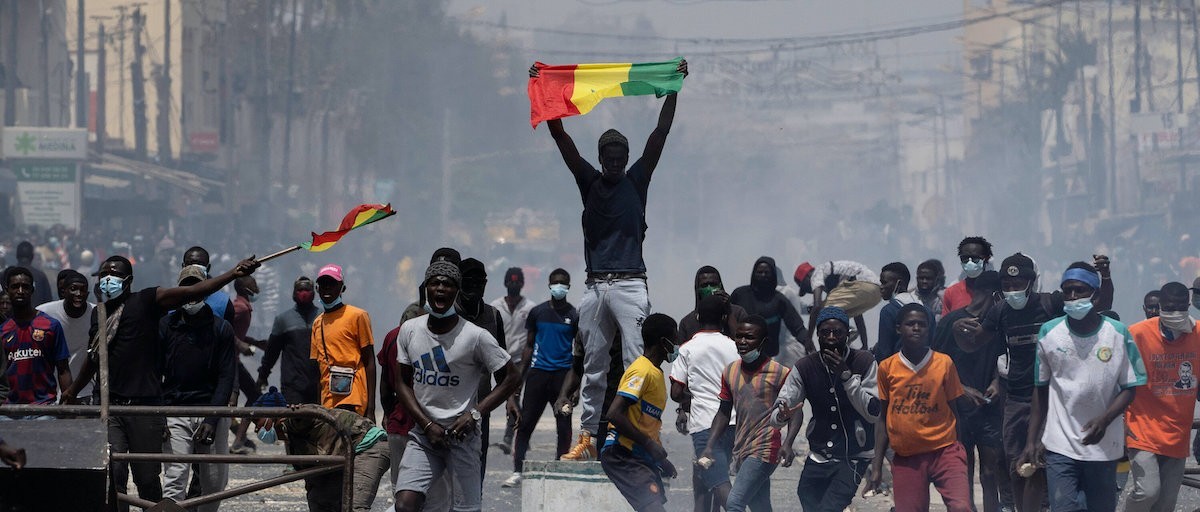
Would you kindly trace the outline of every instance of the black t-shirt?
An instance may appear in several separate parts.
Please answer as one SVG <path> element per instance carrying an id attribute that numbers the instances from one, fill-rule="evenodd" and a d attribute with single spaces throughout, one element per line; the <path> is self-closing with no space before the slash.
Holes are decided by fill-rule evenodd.
<path id="1" fill-rule="evenodd" d="M 646 268 L 642 256 L 642 244 L 647 226 L 645 222 L 645 213 L 650 177 L 643 160 L 639 158 L 616 184 L 610 184 L 602 179 L 600 172 L 593 169 L 576 178 L 583 202 L 582 225 L 584 235 L 586 271 L 590 273 L 632 273 L 645 272 Z"/>
<path id="2" fill-rule="evenodd" d="M 766 320 L 768 329 L 766 342 L 762 345 L 762 353 L 772 357 L 779 355 L 782 327 L 786 326 L 793 336 L 799 339 L 803 337 L 805 327 L 803 321 L 798 312 L 792 304 L 782 293 L 773 290 L 765 301 L 755 294 L 753 287 L 749 285 L 744 285 L 734 290 L 730 297 L 731 302 L 743 308 L 748 315 L 759 315 Z"/>
<path id="3" fill-rule="evenodd" d="M 1008 395 L 1022 401 L 1031 400 L 1035 380 L 1034 369 L 1039 330 L 1044 323 L 1063 314 L 1061 292 L 1041 293 L 1031 295 L 1025 307 L 1019 310 L 1014 309 L 1005 302 L 997 303 L 983 318 L 982 324 L 984 331 L 997 333 L 1006 346 L 1008 355 L 1008 367 L 1007 378 L 1001 379 L 1007 389 Z"/>
<path id="4" fill-rule="evenodd" d="M 123 295 L 106 303 L 106 314 L 112 315 L 121 304 L 125 305 L 119 321 L 117 331 L 108 346 L 110 394 L 115 397 L 156 400 L 162 397 L 163 348 L 159 338 L 159 322 L 165 312 L 157 303 L 157 286 Z M 91 319 L 92 323 L 90 336 L 94 337 L 98 329 L 97 322 L 98 314 L 94 309 Z"/>
<path id="5" fill-rule="evenodd" d="M 963 307 L 949 313 L 940 320 L 934 333 L 931 348 L 949 356 L 954 363 L 961 383 L 965 386 L 984 392 L 991 383 L 997 372 L 996 366 L 997 358 L 1006 352 L 1004 345 L 997 337 L 977 351 L 968 353 L 960 348 L 953 336 L 953 324 L 960 319 L 969 318 L 976 318 Z"/>

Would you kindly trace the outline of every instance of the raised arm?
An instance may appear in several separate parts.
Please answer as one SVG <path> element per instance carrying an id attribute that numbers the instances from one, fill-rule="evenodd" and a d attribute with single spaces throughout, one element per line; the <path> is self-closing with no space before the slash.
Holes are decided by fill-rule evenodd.
<path id="1" fill-rule="evenodd" d="M 208 296 L 240 277 L 249 276 L 261 265 L 253 256 L 240 262 L 232 269 L 219 276 L 208 279 L 192 285 L 168 288 L 163 287 L 157 288 L 156 300 L 162 309 L 175 309 L 182 305 Z"/>
<path id="2" fill-rule="evenodd" d="M 1094 255 L 1094 265 L 1101 276 L 1101 286 L 1095 295 L 1094 300 L 1095 306 L 1100 310 L 1111 310 L 1113 303 L 1115 289 L 1111 278 L 1109 257 L 1102 255 Z"/>
<path id="3" fill-rule="evenodd" d="M 547 121 L 547 126 L 555 142 L 566 165 L 578 182 L 587 172 L 591 172 L 595 169 L 582 157 L 573 140 L 567 133 L 563 127 L 561 120 L 556 119 Z"/>
<path id="4" fill-rule="evenodd" d="M 647 177 L 651 176 L 657 165 L 662 153 L 668 135 L 672 126 L 677 102 L 677 94 L 668 94 L 664 100 L 656 126 L 647 140 L 642 157 L 646 170 Z M 682 73 L 686 79 L 688 74 L 687 61 L 682 59 L 676 71 Z"/>

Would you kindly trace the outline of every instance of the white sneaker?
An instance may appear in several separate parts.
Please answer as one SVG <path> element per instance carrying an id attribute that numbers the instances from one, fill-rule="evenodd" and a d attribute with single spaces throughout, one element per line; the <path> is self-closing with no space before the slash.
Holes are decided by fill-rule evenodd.
<path id="1" fill-rule="evenodd" d="M 519 486 L 522 480 L 522 474 L 519 472 L 514 472 L 510 477 L 503 482 L 501 486 L 504 488 L 510 488 L 514 487 Z"/>

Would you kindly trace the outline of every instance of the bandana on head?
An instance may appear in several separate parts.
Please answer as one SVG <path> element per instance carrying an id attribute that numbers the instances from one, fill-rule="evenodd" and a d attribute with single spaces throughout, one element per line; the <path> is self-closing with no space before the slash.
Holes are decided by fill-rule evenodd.
<path id="1" fill-rule="evenodd" d="M 439 261 L 431 263 L 425 273 L 425 277 L 424 282 L 428 282 L 432 277 L 444 277 L 448 278 L 454 282 L 456 286 L 461 286 L 461 274 L 458 266 L 446 261 Z"/>
<path id="2" fill-rule="evenodd" d="M 1069 280 L 1076 280 L 1084 283 L 1090 286 L 1092 289 L 1097 290 L 1100 288 L 1100 278 L 1098 274 L 1082 268 L 1071 268 L 1064 272 L 1061 283 L 1064 283 Z"/>

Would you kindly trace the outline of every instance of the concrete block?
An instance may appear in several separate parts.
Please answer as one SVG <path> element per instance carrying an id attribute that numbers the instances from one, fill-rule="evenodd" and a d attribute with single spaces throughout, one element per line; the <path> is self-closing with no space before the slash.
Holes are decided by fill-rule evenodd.
<path id="1" fill-rule="evenodd" d="M 522 512 L 557 512 L 562 511 L 585 512 L 625 512 L 630 510 L 628 503 L 604 473 L 599 462 L 549 461 L 528 461 L 524 462 L 521 501 Z"/>

